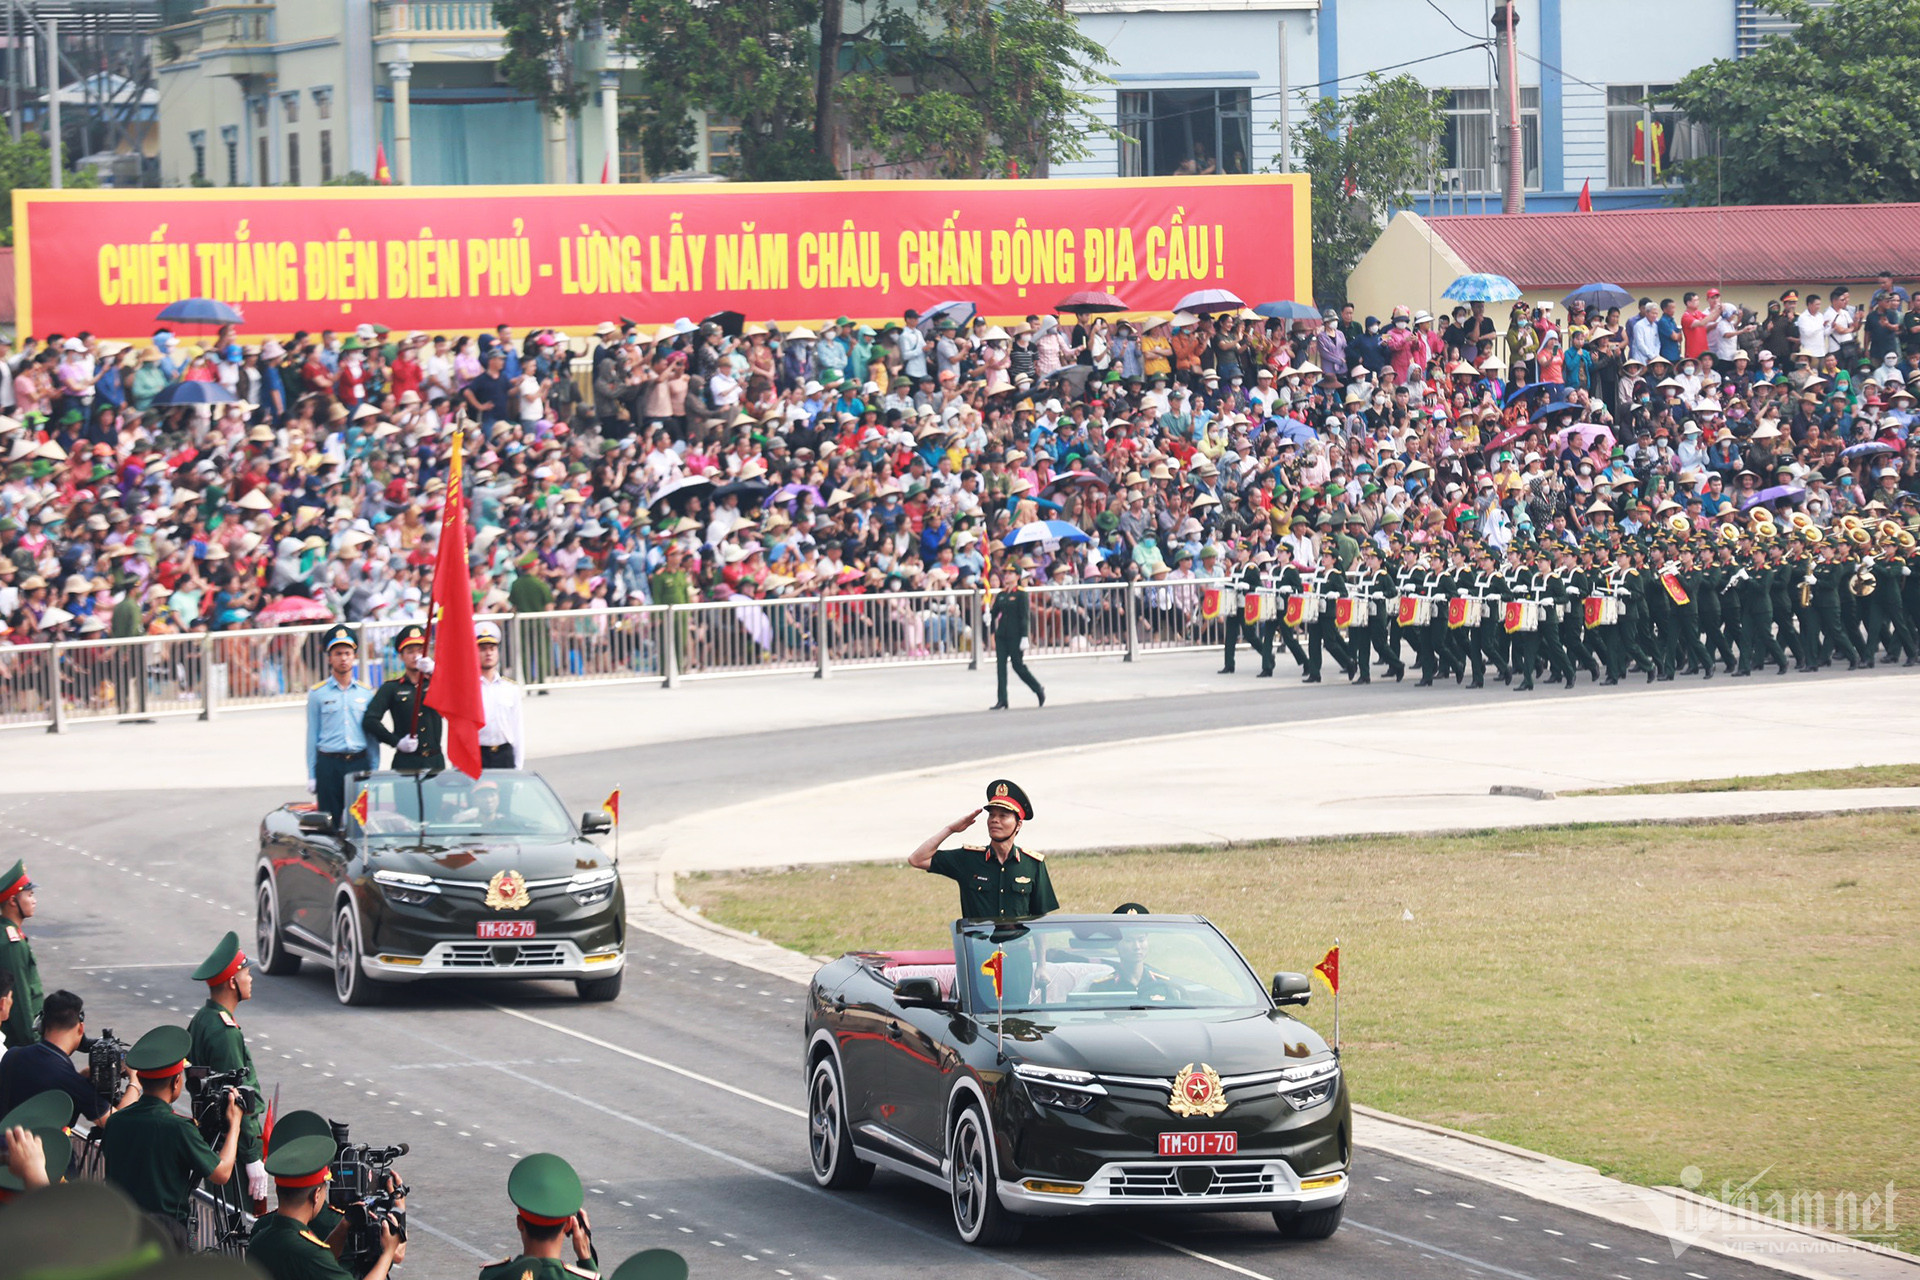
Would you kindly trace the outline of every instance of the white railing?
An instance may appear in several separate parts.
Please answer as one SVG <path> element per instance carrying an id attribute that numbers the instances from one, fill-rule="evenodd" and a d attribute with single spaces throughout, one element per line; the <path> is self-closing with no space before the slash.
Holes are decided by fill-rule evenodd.
<path id="1" fill-rule="evenodd" d="M 531 690 L 652 682 L 669 687 L 694 679 L 804 673 L 823 678 L 835 667 L 919 666 L 992 662 L 990 611 L 985 592 L 956 590 L 825 596 L 491 615 L 503 634 L 502 670 Z M 60 732 L 73 723 L 193 716 L 209 720 L 223 711 L 300 705 L 311 687 L 325 677 L 324 625 L 0 647 L 0 727 L 44 727 Z M 1030 588 L 1029 660 L 1192 650 L 1221 644 L 1223 621 L 1203 617 L 1202 601 L 1218 579 L 1172 583 L 1104 583 Z M 400 669 L 391 641 L 404 622 L 356 623 L 361 642 L 360 678 L 376 685 Z"/>

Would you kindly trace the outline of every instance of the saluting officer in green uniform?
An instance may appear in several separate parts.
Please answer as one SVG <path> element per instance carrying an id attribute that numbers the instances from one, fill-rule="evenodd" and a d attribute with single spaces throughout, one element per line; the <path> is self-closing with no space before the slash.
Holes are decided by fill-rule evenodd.
<path id="1" fill-rule="evenodd" d="M 331 1136 L 311 1135 L 277 1143 L 265 1164 L 276 1186 L 277 1212 L 258 1219 L 248 1243 L 247 1260 L 274 1280 L 351 1280 L 351 1275 L 313 1225 L 318 1213 L 332 1211 L 327 1208 L 327 1171 L 338 1150 Z M 404 1258 L 405 1246 L 389 1224 L 381 1229 L 381 1254 L 361 1280 L 384 1280 L 392 1266 Z"/>
<path id="2" fill-rule="evenodd" d="M 191 1035 L 182 1027 L 162 1025 L 144 1034 L 127 1053 L 126 1065 L 139 1077 L 143 1091 L 140 1099 L 117 1114 L 104 1130 L 102 1144 L 107 1178 L 170 1233 L 177 1247 L 187 1249 L 192 1186 L 202 1179 L 215 1186 L 224 1186 L 233 1175 L 243 1114 L 238 1097 L 230 1091 L 225 1106 L 225 1133 L 218 1153 L 207 1143 L 191 1120 L 173 1111 L 173 1103 L 182 1095 Z"/>
<path id="3" fill-rule="evenodd" d="M 426 638 L 424 628 L 415 624 L 402 628 L 394 641 L 404 667 L 402 673 L 382 683 L 364 712 L 362 723 L 366 735 L 396 749 L 390 765 L 396 771 L 440 771 L 446 767 L 442 749 L 442 721 L 439 713 L 425 704 L 433 662 L 425 653 Z"/>
<path id="4" fill-rule="evenodd" d="M 1044 916 L 1059 908 L 1042 855 L 1019 848 L 1013 841 L 1024 822 L 1032 818 L 1032 805 L 1021 787 L 1002 778 L 988 784 L 986 805 L 947 825 L 924 842 L 910 856 L 908 865 L 956 880 L 960 888 L 960 917 L 967 919 L 1012 919 Z M 939 847 L 945 839 L 969 829 L 984 811 L 987 815 L 990 844 L 950 849 Z"/>
<path id="5" fill-rule="evenodd" d="M 22 861 L 17 861 L 0 879 L 0 927 L 5 931 L 0 937 L 0 970 L 7 972 L 13 997 L 10 1010 L 0 1028 L 7 1048 L 31 1045 L 38 1038 L 35 1029 L 44 1002 L 44 990 L 31 944 L 24 929 L 25 921 L 35 913 L 37 906 L 35 886 L 27 876 Z"/>
<path id="6" fill-rule="evenodd" d="M 550 1153 L 537 1153 L 520 1160 L 509 1175 L 508 1194 L 516 1209 L 522 1248 L 521 1256 L 482 1266 L 479 1280 L 567 1280 L 567 1276 L 596 1280 L 599 1269 L 584 1208 L 584 1195 L 579 1176 L 563 1158 Z M 571 1236 L 579 1265 L 561 1263 L 563 1237 Z"/>
<path id="7" fill-rule="evenodd" d="M 209 1000 L 195 1013 L 187 1028 L 191 1039 L 188 1057 L 195 1063 L 222 1072 L 243 1071 L 246 1084 L 259 1093 L 260 1083 L 236 1015 L 240 1003 L 251 998 L 253 979 L 250 962 L 240 947 L 237 934 L 229 931 L 192 975 L 193 980 L 207 983 Z M 268 1171 L 262 1161 L 261 1114 L 248 1113 L 243 1120 L 236 1160 L 246 1174 L 244 1187 L 237 1181 L 227 1186 L 227 1200 L 257 1215 L 266 1212 Z M 249 1203 L 241 1204 L 240 1190 Z"/>

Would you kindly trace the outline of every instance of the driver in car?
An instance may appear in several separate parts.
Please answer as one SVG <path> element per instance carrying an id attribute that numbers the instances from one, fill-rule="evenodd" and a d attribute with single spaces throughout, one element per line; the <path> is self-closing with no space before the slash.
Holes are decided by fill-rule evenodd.
<path id="1" fill-rule="evenodd" d="M 1117 943 L 1118 960 L 1112 974 L 1091 984 L 1089 990 L 1104 992 L 1133 991 L 1148 1002 L 1166 1002 L 1176 993 L 1173 979 L 1151 968 L 1145 963 L 1150 939 L 1144 931 L 1124 933 Z"/>
<path id="2" fill-rule="evenodd" d="M 471 807 L 459 810 L 452 819 L 453 825 L 489 827 L 501 814 L 501 800 L 498 784 L 489 780 L 483 780 L 475 784 L 470 794 Z"/>

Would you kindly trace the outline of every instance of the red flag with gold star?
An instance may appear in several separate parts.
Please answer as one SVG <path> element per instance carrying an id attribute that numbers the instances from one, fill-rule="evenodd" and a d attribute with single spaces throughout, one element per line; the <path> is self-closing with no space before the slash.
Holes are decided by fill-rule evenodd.
<path id="1" fill-rule="evenodd" d="M 1314 968 L 1314 972 L 1326 982 L 1332 992 L 1337 994 L 1339 989 L 1339 947 L 1336 943 Z"/>
<path id="2" fill-rule="evenodd" d="M 356 798 L 347 810 L 364 829 L 368 818 L 370 802 L 369 791 L 363 786 Z"/>
<path id="3" fill-rule="evenodd" d="M 1005 954 L 1002 950 L 996 950 L 981 964 L 980 973 L 991 977 L 995 996 L 997 1003 L 1003 998 L 1003 978 Z"/>

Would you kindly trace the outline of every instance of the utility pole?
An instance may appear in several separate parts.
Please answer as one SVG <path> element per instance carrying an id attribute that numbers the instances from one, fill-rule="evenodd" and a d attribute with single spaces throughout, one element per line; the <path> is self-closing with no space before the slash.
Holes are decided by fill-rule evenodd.
<path id="1" fill-rule="evenodd" d="M 46 21 L 48 130 L 51 187 L 56 190 L 63 188 L 63 155 L 59 93 L 60 77 L 59 72 L 58 19 L 49 16 Z"/>
<path id="2" fill-rule="evenodd" d="M 1508 0 L 1494 7 L 1492 18 L 1496 44 L 1496 108 L 1503 147 L 1503 213 L 1525 213 L 1524 172 L 1524 148 L 1519 99 L 1516 39 L 1515 34 L 1518 23 L 1517 3 Z"/>
<path id="3" fill-rule="evenodd" d="M 1281 138 L 1278 160 L 1281 173 L 1292 172 L 1291 155 L 1290 84 L 1288 61 L 1288 33 L 1286 16 L 1283 12 L 1278 23 L 1279 90 L 1277 106 L 1278 110 L 1278 128 Z"/>

